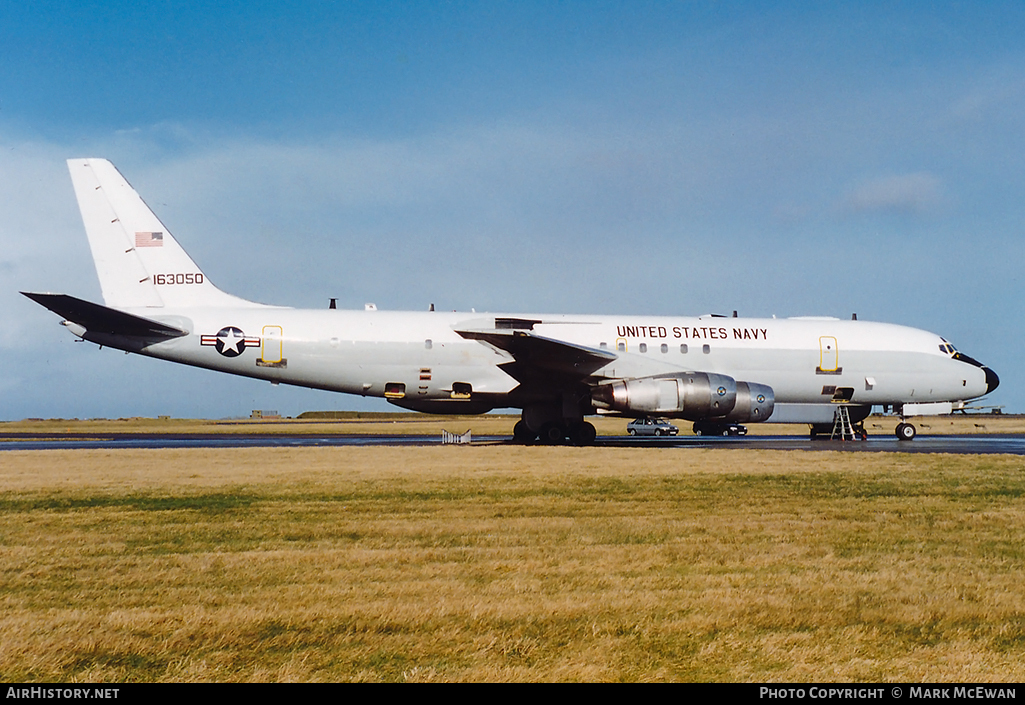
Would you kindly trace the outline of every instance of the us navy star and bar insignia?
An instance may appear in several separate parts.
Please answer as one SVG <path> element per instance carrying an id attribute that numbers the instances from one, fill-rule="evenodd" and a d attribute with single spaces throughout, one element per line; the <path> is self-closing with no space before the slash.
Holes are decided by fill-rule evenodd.
<path id="1" fill-rule="evenodd" d="M 220 329 L 216 335 L 203 335 L 200 342 L 202 346 L 215 346 L 217 352 L 226 357 L 236 357 L 242 354 L 246 348 L 258 348 L 261 343 L 261 337 L 247 336 L 238 328 L 230 326 Z"/>

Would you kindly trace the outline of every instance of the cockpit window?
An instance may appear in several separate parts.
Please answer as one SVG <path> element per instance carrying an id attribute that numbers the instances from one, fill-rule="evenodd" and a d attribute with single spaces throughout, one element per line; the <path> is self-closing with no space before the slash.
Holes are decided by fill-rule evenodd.
<path id="1" fill-rule="evenodd" d="M 944 353 L 951 355 L 957 352 L 955 347 L 951 344 L 945 341 L 943 344 L 939 345 L 939 350 Z"/>

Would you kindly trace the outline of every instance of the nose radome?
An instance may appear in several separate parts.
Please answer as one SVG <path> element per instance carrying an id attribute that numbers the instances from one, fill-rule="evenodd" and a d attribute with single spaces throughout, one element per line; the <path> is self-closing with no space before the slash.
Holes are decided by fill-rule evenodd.
<path id="1" fill-rule="evenodd" d="M 999 386 L 1000 380 L 996 373 L 988 367 L 982 366 L 985 373 L 985 379 L 987 386 L 987 394 L 988 394 L 995 390 Z"/>

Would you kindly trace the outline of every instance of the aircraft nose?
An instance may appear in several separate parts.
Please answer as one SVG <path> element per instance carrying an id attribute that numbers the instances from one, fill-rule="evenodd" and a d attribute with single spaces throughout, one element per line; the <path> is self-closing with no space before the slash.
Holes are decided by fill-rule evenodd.
<path id="1" fill-rule="evenodd" d="M 998 387 L 999 383 L 999 379 L 995 372 L 980 362 L 960 352 L 955 352 L 951 358 L 971 365 L 981 369 L 984 372 L 987 389 L 986 394 L 990 393 Z"/>
<path id="2" fill-rule="evenodd" d="M 985 379 L 987 386 L 987 394 L 988 394 L 995 390 L 999 386 L 1000 380 L 996 373 L 988 367 L 982 366 L 985 373 Z"/>

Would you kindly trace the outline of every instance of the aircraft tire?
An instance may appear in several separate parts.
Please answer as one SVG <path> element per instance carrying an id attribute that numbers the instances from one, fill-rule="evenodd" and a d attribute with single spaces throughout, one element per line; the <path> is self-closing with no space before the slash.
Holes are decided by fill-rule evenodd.
<path id="1" fill-rule="evenodd" d="M 562 425 L 555 423 L 548 423 L 543 426 L 540 433 L 541 442 L 547 445 L 556 445 L 561 443 L 565 440 L 566 434 L 566 430 Z"/>
<path id="2" fill-rule="evenodd" d="M 515 442 L 522 444 L 529 444 L 534 442 L 537 438 L 537 433 L 531 430 L 524 421 L 521 420 L 515 424 L 513 431 L 513 437 Z"/>
<path id="3" fill-rule="evenodd" d="M 594 426 L 588 422 L 582 422 L 574 424 L 570 427 L 570 438 L 574 445 L 579 446 L 592 446 L 596 438 L 596 430 Z"/>
<path id="4" fill-rule="evenodd" d="M 901 423 L 896 426 L 895 433 L 898 439 L 902 441 L 910 441 L 914 439 L 916 435 L 916 429 L 914 425 L 909 423 Z"/>

